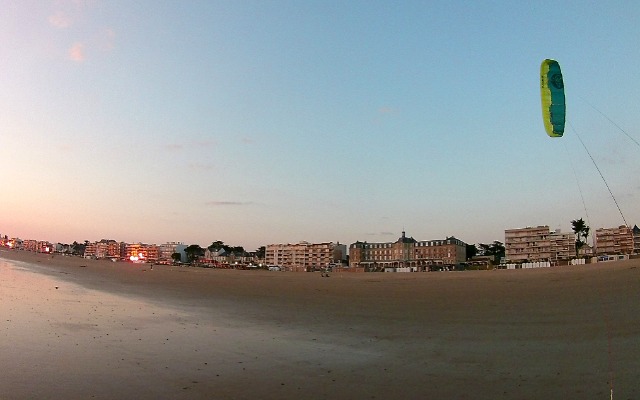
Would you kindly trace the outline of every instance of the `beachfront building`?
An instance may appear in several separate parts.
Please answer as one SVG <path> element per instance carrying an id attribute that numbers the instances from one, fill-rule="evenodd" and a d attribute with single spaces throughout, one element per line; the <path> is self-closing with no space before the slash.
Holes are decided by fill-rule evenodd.
<path id="1" fill-rule="evenodd" d="M 636 225 L 635 224 L 633 230 L 632 228 L 634 247 L 634 254 L 640 254 L 640 228 Z"/>
<path id="2" fill-rule="evenodd" d="M 303 241 L 296 244 L 271 244 L 266 246 L 265 253 L 265 264 L 269 266 L 278 267 L 287 271 L 308 271 L 308 272 L 325 269 L 335 265 L 340 265 L 346 261 L 347 250 L 345 245 L 333 242 L 313 243 Z"/>
<path id="3" fill-rule="evenodd" d="M 547 225 L 542 226 L 511 229 L 505 230 L 505 258 L 508 263 L 545 262 L 549 262 L 553 265 L 565 264 L 570 260 L 576 258 L 575 241 L 575 237 L 574 233 L 562 233 L 559 229 L 552 233 Z M 587 256 L 591 254 L 592 250 L 589 245 L 584 245 L 579 252 L 579 256 Z"/>
<path id="4" fill-rule="evenodd" d="M 40 253 L 49 253 L 53 252 L 53 244 L 47 241 L 42 241 L 30 239 L 20 240 L 14 241 L 14 248 L 23 250 L 28 251 Z"/>
<path id="5" fill-rule="evenodd" d="M 106 258 L 115 259 L 120 259 L 125 257 L 126 244 L 122 242 L 118 242 L 114 240 L 103 239 L 96 242 L 86 244 L 84 254 L 84 258 L 91 258 L 102 259 Z"/>
<path id="6" fill-rule="evenodd" d="M 454 267 L 466 261 L 466 243 L 454 237 L 450 237 L 442 240 L 418 241 L 411 237 L 407 237 L 403 230 L 401 237 L 396 242 L 373 243 L 357 241 L 349 246 L 349 268 L 361 268 L 367 272 L 391 271 L 396 272 L 409 272 L 428 271 L 441 268 L 445 266 Z"/>
<path id="7" fill-rule="evenodd" d="M 563 233 L 559 228 L 554 232 L 550 232 L 549 236 L 550 248 L 550 260 L 548 261 L 557 262 L 563 260 L 569 260 L 575 257 L 575 235 L 573 232 L 567 233 Z"/>
<path id="8" fill-rule="evenodd" d="M 629 255 L 634 253 L 634 230 L 628 226 L 622 225 L 616 228 L 600 228 L 596 230 L 595 237 L 596 254 L 601 255 Z"/>
<path id="9" fill-rule="evenodd" d="M 532 261 L 547 261 L 552 259 L 550 232 L 549 226 L 545 225 L 544 226 L 530 227 L 505 230 L 505 256 L 506 260 L 513 263 Z"/>
<path id="10" fill-rule="evenodd" d="M 148 262 L 157 262 L 159 255 L 159 247 L 154 244 L 150 245 L 141 243 L 126 244 L 125 257 L 126 259 L 131 261 Z"/>
<path id="11" fill-rule="evenodd" d="M 180 262 L 186 262 L 187 260 L 185 250 L 187 246 L 181 242 L 166 242 L 168 243 L 161 244 L 158 248 L 158 261 L 168 263 L 170 263 L 174 261 L 172 257 L 174 253 L 180 253 Z"/>

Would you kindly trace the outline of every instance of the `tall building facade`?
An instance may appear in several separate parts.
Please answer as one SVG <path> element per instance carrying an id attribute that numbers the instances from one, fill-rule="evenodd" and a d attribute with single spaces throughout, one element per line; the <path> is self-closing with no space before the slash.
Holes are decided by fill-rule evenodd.
<path id="1" fill-rule="evenodd" d="M 600 255 L 629 254 L 634 254 L 634 230 L 628 226 L 622 225 L 616 228 L 600 228 L 596 230 L 595 239 L 596 253 Z"/>
<path id="2" fill-rule="evenodd" d="M 270 266 L 279 266 L 285 270 L 296 271 L 310 271 L 321 270 L 335 264 L 340 264 L 346 260 L 346 245 L 331 242 L 317 243 L 309 243 L 304 241 L 296 244 L 273 244 L 267 245 L 265 251 L 265 263 Z"/>
<path id="3" fill-rule="evenodd" d="M 576 257 L 575 240 L 575 233 L 563 233 L 559 230 L 551 232 L 548 225 L 543 226 L 509 229 L 505 230 L 505 259 L 511 263 L 544 261 L 555 262 L 570 260 Z M 583 256 L 591 254 L 591 248 L 586 244 L 580 251 L 579 255 Z"/>
<path id="4" fill-rule="evenodd" d="M 100 259 L 104 258 L 108 258 L 119 259 L 124 258 L 125 252 L 126 244 L 122 242 L 117 242 L 114 240 L 103 239 L 97 242 L 89 243 L 85 246 L 84 257 L 92 257 Z"/>
<path id="5" fill-rule="evenodd" d="M 549 236 L 550 246 L 550 261 L 568 260 L 574 258 L 575 258 L 575 235 L 573 232 L 567 233 L 563 233 L 559 229 L 554 232 L 550 232 Z"/>
<path id="6" fill-rule="evenodd" d="M 165 262 L 172 262 L 173 258 L 172 257 L 174 253 L 179 253 L 181 262 L 187 262 L 185 250 L 187 246 L 181 242 L 166 242 L 168 243 L 161 244 L 158 248 L 158 261 Z"/>
<path id="7" fill-rule="evenodd" d="M 549 226 L 545 225 L 544 226 L 530 227 L 505 230 L 505 258 L 510 262 L 541 261 L 546 261 L 552 258 L 550 233 Z"/>
<path id="8" fill-rule="evenodd" d="M 418 241 L 411 237 L 407 237 L 404 231 L 398 241 L 381 243 L 356 242 L 350 245 L 349 252 L 349 266 L 353 268 L 363 268 L 367 272 L 382 271 L 392 268 L 408 268 L 413 271 L 429 271 L 436 265 L 447 265 L 454 266 L 466 261 L 466 243 L 454 237 L 441 240 Z"/>
<path id="9" fill-rule="evenodd" d="M 127 260 L 133 261 L 156 262 L 158 261 L 159 253 L 159 248 L 157 245 L 153 244 L 150 245 L 141 243 L 127 243 L 126 246 L 125 255 Z"/>

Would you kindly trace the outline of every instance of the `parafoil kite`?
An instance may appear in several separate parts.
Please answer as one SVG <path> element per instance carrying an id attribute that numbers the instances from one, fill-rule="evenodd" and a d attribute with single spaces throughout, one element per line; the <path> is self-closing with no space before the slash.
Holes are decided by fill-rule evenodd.
<path id="1" fill-rule="evenodd" d="M 564 132 L 566 108 L 565 100 L 564 85 L 561 70 L 557 61 L 549 59 L 545 59 L 541 65 L 540 81 L 543 121 L 547 134 L 551 137 L 562 137 Z"/>

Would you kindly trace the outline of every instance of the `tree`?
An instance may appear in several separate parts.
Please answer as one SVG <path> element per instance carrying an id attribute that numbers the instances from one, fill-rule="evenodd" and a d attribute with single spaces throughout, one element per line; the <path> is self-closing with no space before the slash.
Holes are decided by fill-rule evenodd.
<path id="1" fill-rule="evenodd" d="M 176 263 L 181 262 L 181 254 L 178 252 L 173 252 L 171 256 L 172 260 Z"/>
<path id="2" fill-rule="evenodd" d="M 587 243 L 587 239 L 590 231 L 590 228 L 581 217 L 580 219 L 572 220 L 571 222 L 573 231 L 576 237 L 575 244 L 576 257 L 579 257 L 579 250 Z"/>
<path id="3" fill-rule="evenodd" d="M 207 247 L 210 251 L 217 251 L 226 247 L 223 241 L 213 241 L 211 245 Z"/>
<path id="4" fill-rule="evenodd" d="M 476 245 L 471 244 L 467 244 L 466 247 L 466 259 L 469 260 L 476 256 L 478 252 L 478 247 L 477 249 Z"/>
<path id="5" fill-rule="evenodd" d="M 245 251 L 243 247 L 244 246 L 235 246 L 231 248 L 231 252 L 236 256 L 237 256 L 241 257 L 245 255 Z"/>
<path id="6" fill-rule="evenodd" d="M 74 241 L 72 245 L 71 246 L 71 250 L 73 255 L 84 255 L 84 253 L 86 245 L 78 243 L 77 241 Z"/>
<path id="7" fill-rule="evenodd" d="M 262 246 L 258 248 L 255 253 L 257 258 L 260 259 L 264 259 L 265 257 L 266 251 L 266 247 L 264 246 Z"/>
<path id="8" fill-rule="evenodd" d="M 185 253 L 187 257 L 188 262 L 192 262 L 198 260 L 198 258 L 204 255 L 204 249 L 200 246 L 196 244 L 192 244 L 185 248 Z"/>
<path id="9" fill-rule="evenodd" d="M 493 262 L 499 262 L 501 258 L 505 257 L 505 247 L 503 243 L 499 241 L 495 241 L 491 244 L 487 244 L 479 243 L 477 246 L 478 251 L 478 255 L 487 256 L 493 256 Z"/>

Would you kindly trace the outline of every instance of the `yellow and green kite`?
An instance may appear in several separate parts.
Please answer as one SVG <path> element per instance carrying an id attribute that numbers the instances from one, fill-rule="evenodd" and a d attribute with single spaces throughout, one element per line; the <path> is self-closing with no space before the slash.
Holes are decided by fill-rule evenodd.
<path id="1" fill-rule="evenodd" d="M 566 108 L 565 100 L 564 85 L 561 70 L 557 61 L 549 59 L 545 59 L 541 65 L 541 74 L 540 74 L 542 110 L 544 124 L 547 134 L 551 137 L 562 137 L 564 132 Z"/>

